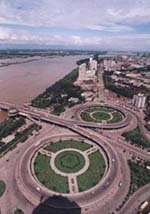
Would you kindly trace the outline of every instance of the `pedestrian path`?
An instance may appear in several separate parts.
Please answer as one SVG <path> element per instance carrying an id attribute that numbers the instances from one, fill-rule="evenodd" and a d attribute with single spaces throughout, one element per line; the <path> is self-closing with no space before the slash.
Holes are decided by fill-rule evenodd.
<path id="1" fill-rule="evenodd" d="M 92 147 L 84 152 L 87 153 L 85 154 L 89 155 L 97 151 L 99 149 L 95 146 Z"/>
<path id="2" fill-rule="evenodd" d="M 74 174 L 68 174 L 68 181 L 69 187 L 69 191 L 71 194 L 76 193 L 80 192 L 79 191 L 78 187 L 77 178 Z"/>
<path id="3" fill-rule="evenodd" d="M 39 150 L 40 154 L 45 155 L 49 157 L 52 157 L 54 153 L 50 151 L 46 150 L 42 148 L 41 150 L 40 148 L 40 152 Z"/>

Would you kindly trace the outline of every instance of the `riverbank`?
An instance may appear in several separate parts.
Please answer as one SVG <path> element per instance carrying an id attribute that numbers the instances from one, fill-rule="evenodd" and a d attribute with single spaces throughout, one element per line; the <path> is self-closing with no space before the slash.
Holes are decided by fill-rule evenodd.
<path id="1" fill-rule="evenodd" d="M 62 79 L 57 82 L 48 88 L 41 94 L 38 96 L 33 100 L 32 101 L 32 106 L 35 107 L 40 108 L 49 109 L 53 114 L 60 115 L 60 113 L 64 112 L 66 107 L 70 107 L 76 104 L 82 103 L 84 100 L 83 96 L 81 95 L 83 91 L 79 86 L 75 86 L 74 83 L 76 80 L 78 76 L 78 70 L 77 68 L 67 75 Z"/>
<path id="2" fill-rule="evenodd" d="M 49 57 L 43 57 L 38 60 L 29 62 L 16 64 L 3 67 L 0 67 L 0 100 L 4 102 L 8 102 L 16 104 L 22 104 L 30 101 L 40 94 L 47 88 L 63 77 L 67 74 L 72 70 L 73 70 L 76 65 L 76 61 L 80 60 L 82 58 L 87 57 L 83 55 L 78 55 L 76 56 L 67 56 L 61 57 L 63 56 Z"/>

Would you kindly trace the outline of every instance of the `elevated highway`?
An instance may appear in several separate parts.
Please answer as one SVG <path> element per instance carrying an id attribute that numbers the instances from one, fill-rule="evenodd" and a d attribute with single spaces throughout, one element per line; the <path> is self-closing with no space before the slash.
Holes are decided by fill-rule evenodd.
<path id="1" fill-rule="evenodd" d="M 122 122 L 106 124 L 102 123 L 98 123 L 82 121 L 77 118 L 73 120 L 70 120 L 66 119 L 53 115 L 49 113 L 45 110 L 43 110 L 32 107 L 16 106 L 13 105 L 8 103 L 1 103 L 0 101 L 0 108 L 3 109 L 8 110 L 13 107 L 18 109 L 20 115 L 29 115 L 29 116 L 34 118 L 40 120 L 51 123 L 61 126 L 64 124 L 66 125 L 75 124 L 79 126 L 90 128 L 98 128 L 106 130 L 114 129 L 118 129 L 123 128 L 129 125 L 130 121 L 132 120 L 132 116 L 131 114 L 127 112 L 114 107 L 113 108 L 119 111 L 121 111 L 124 116 L 124 120 L 120 121 Z"/>
<path id="2" fill-rule="evenodd" d="M 107 173 L 103 180 L 99 185 L 92 188 L 92 193 L 88 191 L 81 194 L 71 195 L 68 197 L 80 204 L 81 207 L 87 207 L 93 205 L 95 203 L 104 204 L 108 201 L 117 196 L 115 195 L 120 195 L 120 199 L 124 200 L 126 192 L 128 191 L 130 182 L 126 182 L 124 188 L 119 189 L 119 184 L 120 180 L 126 181 L 124 169 L 128 169 L 127 162 L 121 162 L 122 158 L 116 150 L 119 146 L 121 149 L 125 149 L 142 158 L 146 160 L 150 160 L 150 159 L 146 152 L 141 149 L 129 144 L 124 142 L 120 143 L 118 142 L 114 142 L 99 134 L 94 133 L 94 131 L 90 131 L 84 128 L 97 128 L 104 129 L 108 130 L 117 129 L 128 127 L 133 118 L 133 114 L 127 110 L 123 110 L 118 107 L 113 107 L 123 113 L 125 119 L 118 123 L 107 124 L 99 123 L 101 124 L 90 122 L 80 121 L 79 118 L 72 119 L 67 119 L 53 115 L 45 110 L 43 110 L 31 107 L 19 106 L 15 106 L 11 104 L 7 103 L 0 103 L 0 109 L 8 110 L 13 107 L 16 107 L 20 115 L 29 117 L 49 123 L 64 127 L 92 141 L 101 147 L 106 154 L 108 158 L 109 168 Z M 29 166 L 29 162 L 33 154 L 42 144 L 36 146 L 34 141 L 29 148 L 23 153 L 25 154 L 20 154 L 20 158 L 16 167 L 16 181 L 20 190 L 23 194 L 29 201 L 35 205 L 40 204 L 41 196 L 48 197 L 50 193 L 47 189 L 42 188 L 40 192 L 36 188 L 38 184 L 34 180 L 30 172 Z M 115 159 L 115 163 L 112 163 L 112 159 Z M 90 105 L 89 105 L 82 107 L 84 108 Z"/>
<path id="3" fill-rule="evenodd" d="M 4 102 L 0 102 L 0 108 L 1 110 L 5 110 L 8 111 L 9 109 L 15 107 L 16 108 L 18 107 L 13 104 Z"/>

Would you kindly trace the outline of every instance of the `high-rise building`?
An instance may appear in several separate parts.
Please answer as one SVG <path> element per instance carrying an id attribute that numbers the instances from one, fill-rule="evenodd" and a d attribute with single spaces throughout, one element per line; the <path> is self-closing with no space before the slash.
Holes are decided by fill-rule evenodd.
<path id="1" fill-rule="evenodd" d="M 134 95 L 133 97 L 132 104 L 138 108 L 141 109 L 145 107 L 146 100 L 146 96 L 144 94 L 140 94 L 140 92 L 138 95 Z"/>
<path id="2" fill-rule="evenodd" d="M 87 81 L 91 81 L 95 82 L 96 78 L 97 62 L 96 60 L 93 60 L 93 58 L 90 58 L 88 63 L 81 63 L 83 64 L 79 65 L 78 70 L 78 79 L 77 81 L 80 85 L 83 82 Z"/>
<path id="3" fill-rule="evenodd" d="M 97 69 L 97 61 L 95 60 L 92 59 L 94 58 L 90 58 L 89 61 L 89 70 L 94 71 L 98 70 Z"/>
<path id="4" fill-rule="evenodd" d="M 86 63 L 84 63 L 78 66 L 80 67 L 77 69 L 79 69 L 78 74 L 79 74 L 78 77 L 78 81 L 81 82 L 85 79 L 86 75 L 87 66 Z"/>

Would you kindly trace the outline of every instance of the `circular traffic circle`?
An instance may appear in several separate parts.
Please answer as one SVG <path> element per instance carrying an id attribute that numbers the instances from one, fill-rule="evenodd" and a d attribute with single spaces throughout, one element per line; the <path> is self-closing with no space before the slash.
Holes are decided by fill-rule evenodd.
<path id="1" fill-rule="evenodd" d="M 92 106 L 94 107 L 89 107 L 82 110 L 80 114 L 81 119 L 88 122 L 91 122 L 104 123 L 104 122 L 109 124 L 110 123 L 116 123 L 120 122 L 124 119 L 124 115 L 119 111 L 116 109 L 110 107 L 102 106 Z"/>
<path id="2" fill-rule="evenodd" d="M 47 188 L 55 192 L 64 193 L 77 193 L 85 191 L 93 187 L 98 184 L 103 177 L 107 168 L 106 165 L 104 154 L 101 154 L 99 147 L 94 144 L 90 144 L 83 142 L 71 140 L 65 141 L 56 142 L 52 142 L 40 148 L 36 153 L 32 159 L 33 172 L 35 179 Z"/>

